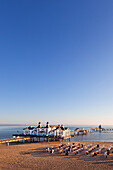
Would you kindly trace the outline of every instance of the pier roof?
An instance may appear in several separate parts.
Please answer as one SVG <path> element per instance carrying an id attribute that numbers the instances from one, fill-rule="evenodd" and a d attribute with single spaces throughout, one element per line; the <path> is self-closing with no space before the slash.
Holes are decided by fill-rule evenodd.
<path id="1" fill-rule="evenodd" d="M 28 130 L 26 129 L 30 130 L 33 130 L 35 127 L 30 126 L 23 129 L 24 130 Z"/>

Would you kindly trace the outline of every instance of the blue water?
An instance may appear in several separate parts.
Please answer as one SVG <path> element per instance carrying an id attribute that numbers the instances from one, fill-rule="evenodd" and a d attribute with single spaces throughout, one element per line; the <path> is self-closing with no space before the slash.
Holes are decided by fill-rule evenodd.
<path id="1" fill-rule="evenodd" d="M 74 141 L 98 141 L 109 142 L 113 142 L 113 131 L 103 131 L 101 132 L 96 132 L 85 135 L 80 135 L 75 137 L 70 140 Z M 10 125 L 6 126 L 0 125 L 0 139 L 12 138 L 12 134 L 18 133 L 18 134 L 22 133 L 23 128 L 27 127 L 25 126 L 10 126 L 12 125 L 8 126 Z M 70 130 L 75 130 L 77 128 L 81 128 L 79 129 L 83 128 L 85 129 L 97 127 L 95 126 L 65 126 L 70 128 Z M 113 126 L 102 126 L 105 128 L 113 128 Z"/>
<path id="2" fill-rule="evenodd" d="M 12 134 L 16 134 L 14 133 L 18 134 L 17 133 L 19 134 L 23 132 L 22 131 L 25 126 L 15 126 L 7 125 L 9 126 L 0 125 L 0 139 L 12 138 Z"/>
<path id="3" fill-rule="evenodd" d="M 105 131 L 97 132 L 99 131 L 91 133 L 90 133 L 86 135 L 79 135 L 75 137 L 71 138 L 71 141 L 93 141 L 108 142 L 113 142 L 113 131 Z M 86 129 L 90 128 L 94 128 L 97 126 L 76 126 L 76 128 L 80 128 L 81 129 L 82 128 Z M 113 126 L 101 126 L 104 128 L 109 128 L 113 129 Z M 73 126 L 69 127 L 71 130 L 74 130 L 75 128 L 74 126 L 72 127 Z"/>

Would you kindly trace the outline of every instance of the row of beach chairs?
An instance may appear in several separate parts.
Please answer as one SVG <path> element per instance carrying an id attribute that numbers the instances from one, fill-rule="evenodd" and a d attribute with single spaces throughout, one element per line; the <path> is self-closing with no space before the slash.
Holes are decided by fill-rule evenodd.
<path id="1" fill-rule="evenodd" d="M 72 144 L 68 143 L 66 144 L 62 144 L 55 146 L 50 147 L 52 148 L 46 148 L 46 152 L 48 152 L 52 154 L 55 152 L 61 153 L 59 154 L 65 153 L 65 155 L 67 155 L 72 152 L 73 153 L 76 155 L 81 152 L 84 151 L 86 155 L 89 155 L 89 153 L 92 157 L 97 156 L 97 155 L 102 153 L 102 151 L 104 152 L 104 156 L 107 158 L 113 148 L 113 146 L 110 146 L 110 147 L 106 149 L 104 145 L 100 147 L 99 144 L 93 146 L 92 144 L 86 145 L 81 144 L 79 143 L 80 144 L 70 143 Z M 104 151 L 105 149 L 105 153 Z M 113 151 L 112 152 L 113 154 Z"/>

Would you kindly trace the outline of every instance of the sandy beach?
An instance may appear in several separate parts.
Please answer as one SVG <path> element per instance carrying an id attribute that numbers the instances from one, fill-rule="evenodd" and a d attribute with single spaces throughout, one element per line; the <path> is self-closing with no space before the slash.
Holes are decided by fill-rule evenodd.
<path id="1" fill-rule="evenodd" d="M 109 158 L 105 158 L 104 154 L 105 150 L 100 154 L 94 157 L 91 157 L 91 155 L 86 155 L 84 151 L 81 153 L 76 154 L 78 155 L 74 155 L 74 153 L 69 153 L 69 155 L 67 157 L 63 152 L 62 154 L 55 152 L 52 154 L 46 152 L 46 147 L 56 146 L 57 145 L 61 143 L 57 142 L 53 142 L 55 143 L 49 142 L 51 143 L 36 143 L 16 144 L 11 144 L 10 146 L 6 146 L 5 144 L 0 145 L 0 169 L 42 169 L 40 170 L 47 169 L 61 170 L 64 169 L 79 169 L 77 170 L 86 169 L 84 170 L 90 169 L 88 170 L 95 169 L 113 169 L 113 153 L 112 153 L 107 157 Z M 75 142 L 76 144 L 80 143 L 88 145 L 89 143 L 91 144 L 92 143 L 93 145 L 98 144 L 101 146 L 104 144 L 106 148 L 113 144 L 113 143 L 93 142 Z"/>

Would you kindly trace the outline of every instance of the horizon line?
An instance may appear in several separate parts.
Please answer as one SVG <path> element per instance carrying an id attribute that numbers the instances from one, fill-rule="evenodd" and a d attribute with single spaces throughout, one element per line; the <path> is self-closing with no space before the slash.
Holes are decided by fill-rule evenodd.
<path id="1" fill-rule="evenodd" d="M 107 125 L 109 124 L 104 125 L 100 124 L 96 125 L 98 124 L 93 125 L 95 124 L 91 125 L 93 124 L 62 124 L 65 126 L 100 126 L 98 125 L 105 126 L 113 126 L 113 125 Z M 7 123 L 9 124 L 5 123 L 0 123 L 0 126 L 27 126 L 34 125 L 34 126 L 38 124 L 19 124 Z M 51 125 L 53 125 L 52 123 Z M 42 123 L 42 125 L 43 125 L 43 124 Z M 54 123 L 54 125 L 55 125 L 55 124 Z M 57 125 L 57 124 L 56 123 L 56 125 Z"/>

